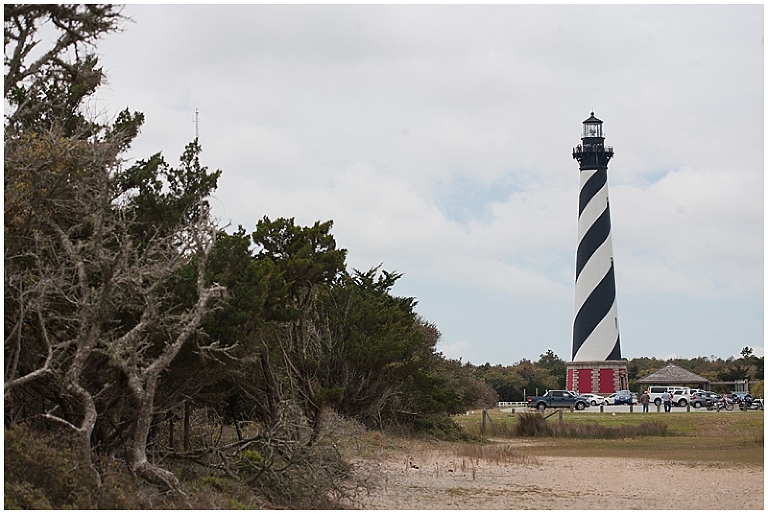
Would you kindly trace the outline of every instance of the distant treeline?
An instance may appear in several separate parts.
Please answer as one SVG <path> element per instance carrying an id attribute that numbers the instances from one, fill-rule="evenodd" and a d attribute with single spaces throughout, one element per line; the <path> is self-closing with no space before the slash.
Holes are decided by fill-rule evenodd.
<path id="1" fill-rule="evenodd" d="M 475 376 L 493 388 L 499 396 L 499 401 L 523 401 L 525 395 L 529 395 L 538 391 L 543 393 L 546 389 L 563 389 L 566 385 L 566 362 L 555 354 L 552 350 L 548 350 L 535 361 L 524 359 L 512 365 L 507 366 L 486 364 L 480 365 L 465 364 L 472 369 Z M 753 381 L 763 381 L 764 357 L 753 356 L 751 347 L 744 347 L 739 358 L 698 357 L 691 359 L 677 359 L 663 360 L 655 358 L 641 357 L 626 360 L 630 390 L 639 391 L 636 381 L 654 372 L 671 363 L 701 376 L 713 382 L 732 382 L 745 379 Z M 731 386 L 715 384 L 713 390 L 729 391 Z"/>

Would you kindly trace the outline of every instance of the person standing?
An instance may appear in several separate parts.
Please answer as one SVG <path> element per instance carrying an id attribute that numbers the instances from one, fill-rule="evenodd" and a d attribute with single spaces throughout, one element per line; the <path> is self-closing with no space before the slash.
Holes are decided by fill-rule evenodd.
<path id="1" fill-rule="evenodd" d="M 645 413 L 649 412 L 649 408 L 650 398 L 649 392 L 646 390 L 641 396 L 641 402 L 643 406 L 643 412 Z"/>
<path id="2" fill-rule="evenodd" d="M 664 404 L 664 411 L 667 412 L 671 412 L 671 401 L 672 397 L 669 391 L 665 391 L 662 395 L 662 400 Z"/>

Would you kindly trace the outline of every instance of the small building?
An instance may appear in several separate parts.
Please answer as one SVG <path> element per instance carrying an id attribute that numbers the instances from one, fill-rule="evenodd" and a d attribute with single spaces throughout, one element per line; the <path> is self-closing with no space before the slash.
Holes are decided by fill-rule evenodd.
<path id="1" fill-rule="evenodd" d="M 710 389 L 710 380 L 670 363 L 659 370 L 643 378 L 636 381 L 637 385 L 642 385 L 643 387 L 655 385 L 686 386 L 708 390 Z"/>

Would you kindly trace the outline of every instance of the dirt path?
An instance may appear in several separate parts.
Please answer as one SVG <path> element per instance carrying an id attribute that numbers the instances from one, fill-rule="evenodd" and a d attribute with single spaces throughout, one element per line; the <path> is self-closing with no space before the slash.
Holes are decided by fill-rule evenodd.
<path id="1" fill-rule="evenodd" d="M 504 462 L 455 456 L 445 449 L 428 448 L 406 453 L 383 452 L 378 459 L 359 460 L 357 464 L 358 473 L 370 476 L 377 486 L 354 507 L 365 509 L 457 509 L 467 510 L 526 509 L 568 510 L 617 509 L 700 510 L 733 509 L 764 510 L 764 490 L 763 467 L 596 457 L 537 457 Z M 728 490 L 726 495 L 718 494 L 722 490 Z"/>

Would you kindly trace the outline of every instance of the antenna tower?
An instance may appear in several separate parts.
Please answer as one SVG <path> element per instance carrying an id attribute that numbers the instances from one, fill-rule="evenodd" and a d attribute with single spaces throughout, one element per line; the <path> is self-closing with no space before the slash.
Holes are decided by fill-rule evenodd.
<path id="1" fill-rule="evenodd" d="M 195 139 L 198 140 L 199 136 L 199 112 L 197 108 L 195 110 L 194 120 L 195 126 Z"/>

